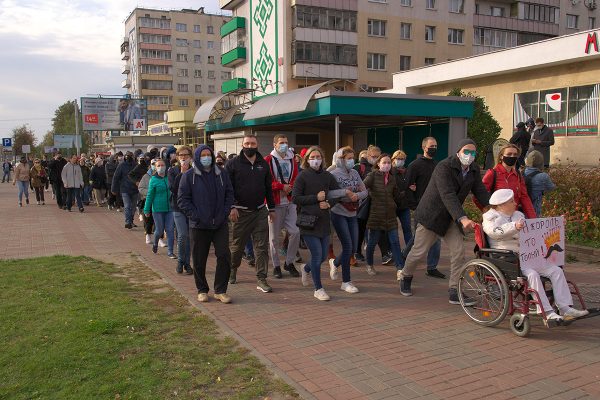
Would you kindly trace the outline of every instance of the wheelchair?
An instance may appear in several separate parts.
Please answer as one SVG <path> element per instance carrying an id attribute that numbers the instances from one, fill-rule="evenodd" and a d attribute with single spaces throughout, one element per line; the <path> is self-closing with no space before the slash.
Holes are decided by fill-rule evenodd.
<path id="1" fill-rule="evenodd" d="M 541 304 L 539 293 L 528 285 L 527 278 L 521 273 L 518 254 L 510 250 L 494 249 L 489 248 L 486 236 L 481 226 L 477 224 L 475 228 L 475 250 L 476 258 L 461 266 L 458 284 L 458 293 L 461 306 L 470 319 L 480 325 L 491 327 L 499 324 L 510 314 L 510 330 L 519 337 L 525 337 L 530 333 L 531 327 L 529 315 L 536 312 L 536 306 Z M 548 320 L 542 308 L 541 316 L 545 326 L 549 328 L 560 325 L 570 325 L 575 319 Z M 576 284 L 567 280 L 571 294 L 580 302 L 582 309 L 587 309 L 583 298 Z M 549 279 L 541 277 L 549 302 L 554 306 L 552 287 Z M 582 319 L 600 315 L 600 309 L 589 309 L 589 314 L 576 319 Z M 465 297 L 475 300 L 477 304 L 471 306 L 465 304 Z"/>

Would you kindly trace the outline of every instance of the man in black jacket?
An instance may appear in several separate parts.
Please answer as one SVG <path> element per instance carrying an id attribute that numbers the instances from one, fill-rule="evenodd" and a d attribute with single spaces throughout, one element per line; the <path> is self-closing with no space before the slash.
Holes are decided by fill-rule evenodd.
<path id="1" fill-rule="evenodd" d="M 517 145 L 521 150 L 519 158 L 517 162 L 517 169 L 524 165 L 525 157 L 529 148 L 530 140 L 531 139 L 530 134 L 526 129 L 526 126 L 524 122 L 519 122 L 516 126 L 517 130 L 510 139 L 510 143 Z"/>
<path id="2" fill-rule="evenodd" d="M 537 118 L 535 121 L 535 127 L 532 134 L 531 142 L 532 146 L 532 150 L 537 150 L 543 155 L 544 159 L 544 167 L 548 169 L 550 162 L 550 147 L 555 143 L 553 130 L 545 124 L 543 118 Z"/>
<path id="3" fill-rule="evenodd" d="M 66 197 L 65 189 L 62 181 L 61 174 L 64 167 L 68 162 L 63 158 L 61 153 L 58 152 L 54 155 L 54 159 L 48 163 L 49 174 L 49 178 L 52 185 L 53 190 L 58 207 L 62 209 L 66 209 L 65 201 Z"/>
<path id="4" fill-rule="evenodd" d="M 490 194 L 482 183 L 479 166 L 474 162 L 477 151 L 475 143 L 470 139 L 464 139 L 459 144 L 456 155 L 452 155 L 439 163 L 434 170 L 431 180 L 416 210 L 416 217 L 417 227 L 415 235 L 414 245 L 407 257 L 405 265 L 401 272 L 400 287 L 401 294 L 405 296 L 412 296 L 411 285 L 414 271 L 431 246 L 441 237 L 449 247 L 451 258 L 451 266 L 449 284 L 449 303 L 454 304 L 460 304 L 457 291 L 459 269 L 464 260 L 464 251 L 463 238 L 464 230 L 474 228 L 475 223 L 468 218 L 462 206 L 468 194 L 472 192 L 478 201 L 484 206 L 488 205 Z M 465 304 L 471 305 L 475 303 L 472 299 L 465 297 Z"/>
<path id="5" fill-rule="evenodd" d="M 269 252 L 268 222 L 267 217 L 273 222 L 275 209 L 275 204 L 271 185 L 272 179 L 269 166 L 257 150 L 259 144 L 255 135 L 247 134 L 243 137 L 242 150 L 238 156 L 227 163 L 226 169 L 230 176 L 234 192 L 235 201 L 230 214 L 230 218 L 233 223 L 232 242 L 232 268 L 229 282 L 232 284 L 236 283 L 236 275 L 237 269 L 240 265 L 245 245 L 251 237 L 252 239 L 256 260 L 257 280 L 257 289 L 265 293 L 271 292 L 272 289 L 267 282 Z"/>
<path id="6" fill-rule="evenodd" d="M 114 194 L 120 193 L 124 206 L 125 228 L 130 229 L 134 226 L 133 219 L 135 212 L 135 207 L 137 203 L 138 193 L 138 188 L 128 177 L 129 173 L 135 166 L 135 164 L 132 152 L 128 151 L 125 156 L 124 161 L 119 164 L 114 175 L 111 186 L 111 192 Z"/>

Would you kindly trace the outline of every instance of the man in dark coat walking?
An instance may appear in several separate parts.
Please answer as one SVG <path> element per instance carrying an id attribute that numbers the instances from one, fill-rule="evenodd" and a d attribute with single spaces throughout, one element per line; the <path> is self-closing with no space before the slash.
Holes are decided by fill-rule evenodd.
<path id="1" fill-rule="evenodd" d="M 517 169 L 524 165 L 524 161 L 528 150 L 531 137 L 530 133 L 526 130 L 526 126 L 524 122 L 519 122 L 516 126 L 517 130 L 510 139 L 510 143 L 517 145 L 521 151 L 519 158 L 517 162 Z"/>
<path id="2" fill-rule="evenodd" d="M 544 167 L 548 169 L 550 162 L 550 147 L 555 143 L 553 130 L 545 124 L 543 118 L 537 118 L 535 122 L 536 124 L 532 136 L 531 142 L 532 146 L 532 150 L 537 150 L 543 155 L 544 159 Z"/>
<path id="3" fill-rule="evenodd" d="M 414 270 L 437 239 L 441 237 L 450 249 L 451 258 L 449 288 L 449 303 L 454 304 L 460 304 L 457 291 L 459 269 L 464 260 L 463 234 L 465 229 L 472 229 L 476 224 L 467 217 L 462 205 L 470 191 L 484 207 L 488 205 L 490 195 L 482 182 L 479 167 L 474 161 L 476 154 L 476 144 L 470 139 L 464 139 L 459 144 L 456 155 L 452 155 L 439 163 L 434 170 L 431 180 L 416 210 L 416 217 L 417 227 L 415 235 L 414 245 L 409 253 L 401 275 L 400 286 L 401 295 L 412 296 L 411 286 Z M 465 298 L 465 303 L 474 304 L 472 300 Z"/>
<path id="4" fill-rule="evenodd" d="M 54 155 L 54 159 L 48 163 L 49 175 L 50 182 L 52 185 L 55 197 L 58 207 L 62 209 L 66 209 L 66 195 L 65 190 L 61 176 L 62 171 L 67 162 L 59 151 Z"/>

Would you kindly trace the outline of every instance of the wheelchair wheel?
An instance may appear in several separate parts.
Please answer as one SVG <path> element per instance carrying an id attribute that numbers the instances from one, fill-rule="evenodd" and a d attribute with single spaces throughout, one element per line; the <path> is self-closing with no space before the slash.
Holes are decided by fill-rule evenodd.
<path id="1" fill-rule="evenodd" d="M 531 326 L 530 321 L 528 316 L 524 316 L 523 320 L 521 321 L 521 314 L 513 314 L 510 319 L 510 328 L 512 332 L 516 335 L 520 337 L 527 337 L 530 332 Z"/>
<path id="2" fill-rule="evenodd" d="M 476 323 L 485 326 L 494 326 L 500 323 L 506 317 L 509 307 L 509 298 L 510 294 L 509 289 L 503 274 L 496 266 L 486 260 L 478 259 L 474 259 L 465 264 L 461 269 L 458 284 L 458 294 L 461 305 L 466 314 Z M 465 298 L 476 302 L 471 306 L 465 304 Z"/>

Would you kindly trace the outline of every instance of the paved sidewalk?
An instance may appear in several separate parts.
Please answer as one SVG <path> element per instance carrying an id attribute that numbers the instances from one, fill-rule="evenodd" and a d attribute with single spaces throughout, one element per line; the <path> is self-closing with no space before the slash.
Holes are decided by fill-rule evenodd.
<path id="1" fill-rule="evenodd" d="M 85 255 L 117 263 L 132 254 L 137 255 L 201 310 L 214 318 L 221 328 L 249 348 L 276 373 L 297 388 L 302 397 L 308 399 L 521 399 L 600 399 L 600 317 L 580 321 L 570 326 L 548 330 L 534 318 L 531 336 L 523 340 L 510 333 L 507 320 L 496 328 L 481 327 L 469 321 L 459 306 L 448 305 L 446 281 L 425 277 L 423 269 L 415 275 L 413 298 L 399 296 L 394 267 L 378 267 L 380 274 L 370 278 L 362 268 L 352 268 L 353 280 L 362 293 L 351 295 L 339 290 L 340 281 L 331 282 L 324 264 L 322 281 L 332 298 L 331 302 L 320 302 L 312 297 L 312 289 L 302 287 L 299 278 L 269 279 L 275 291 L 269 295 L 256 291 L 254 272 L 243 263 L 238 274 L 238 284 L 228 287 L 235 303 L 227 306 L 214 301 L 204 304 L 197 303 L 193 277 L 175 274 L 175 261 L 167 258 L 165 248 L 155 256 L 144 242 L 142 229 L 125 230 L 122 213 L 91 206 L 84 213 L 60 211 L 47 191 L 47 205 L 17 207 L 16 190 L 11 184 L 0 184 L 0 211 L 4 240 L 0 241 L 0 258 L 22 258 L 56 254 Z M 568 276 L 579 284 L 591 306 L 600 306 L 600 266 L 577 264 L 567 266 Z M 447 272 L 447 254 L 443 253 L 440 270 Z M 209 269 L 212 275 L 215 261 L 211 258 Z M 472 248 L 471 243 L 465 243 L 465 252 Z"/>

